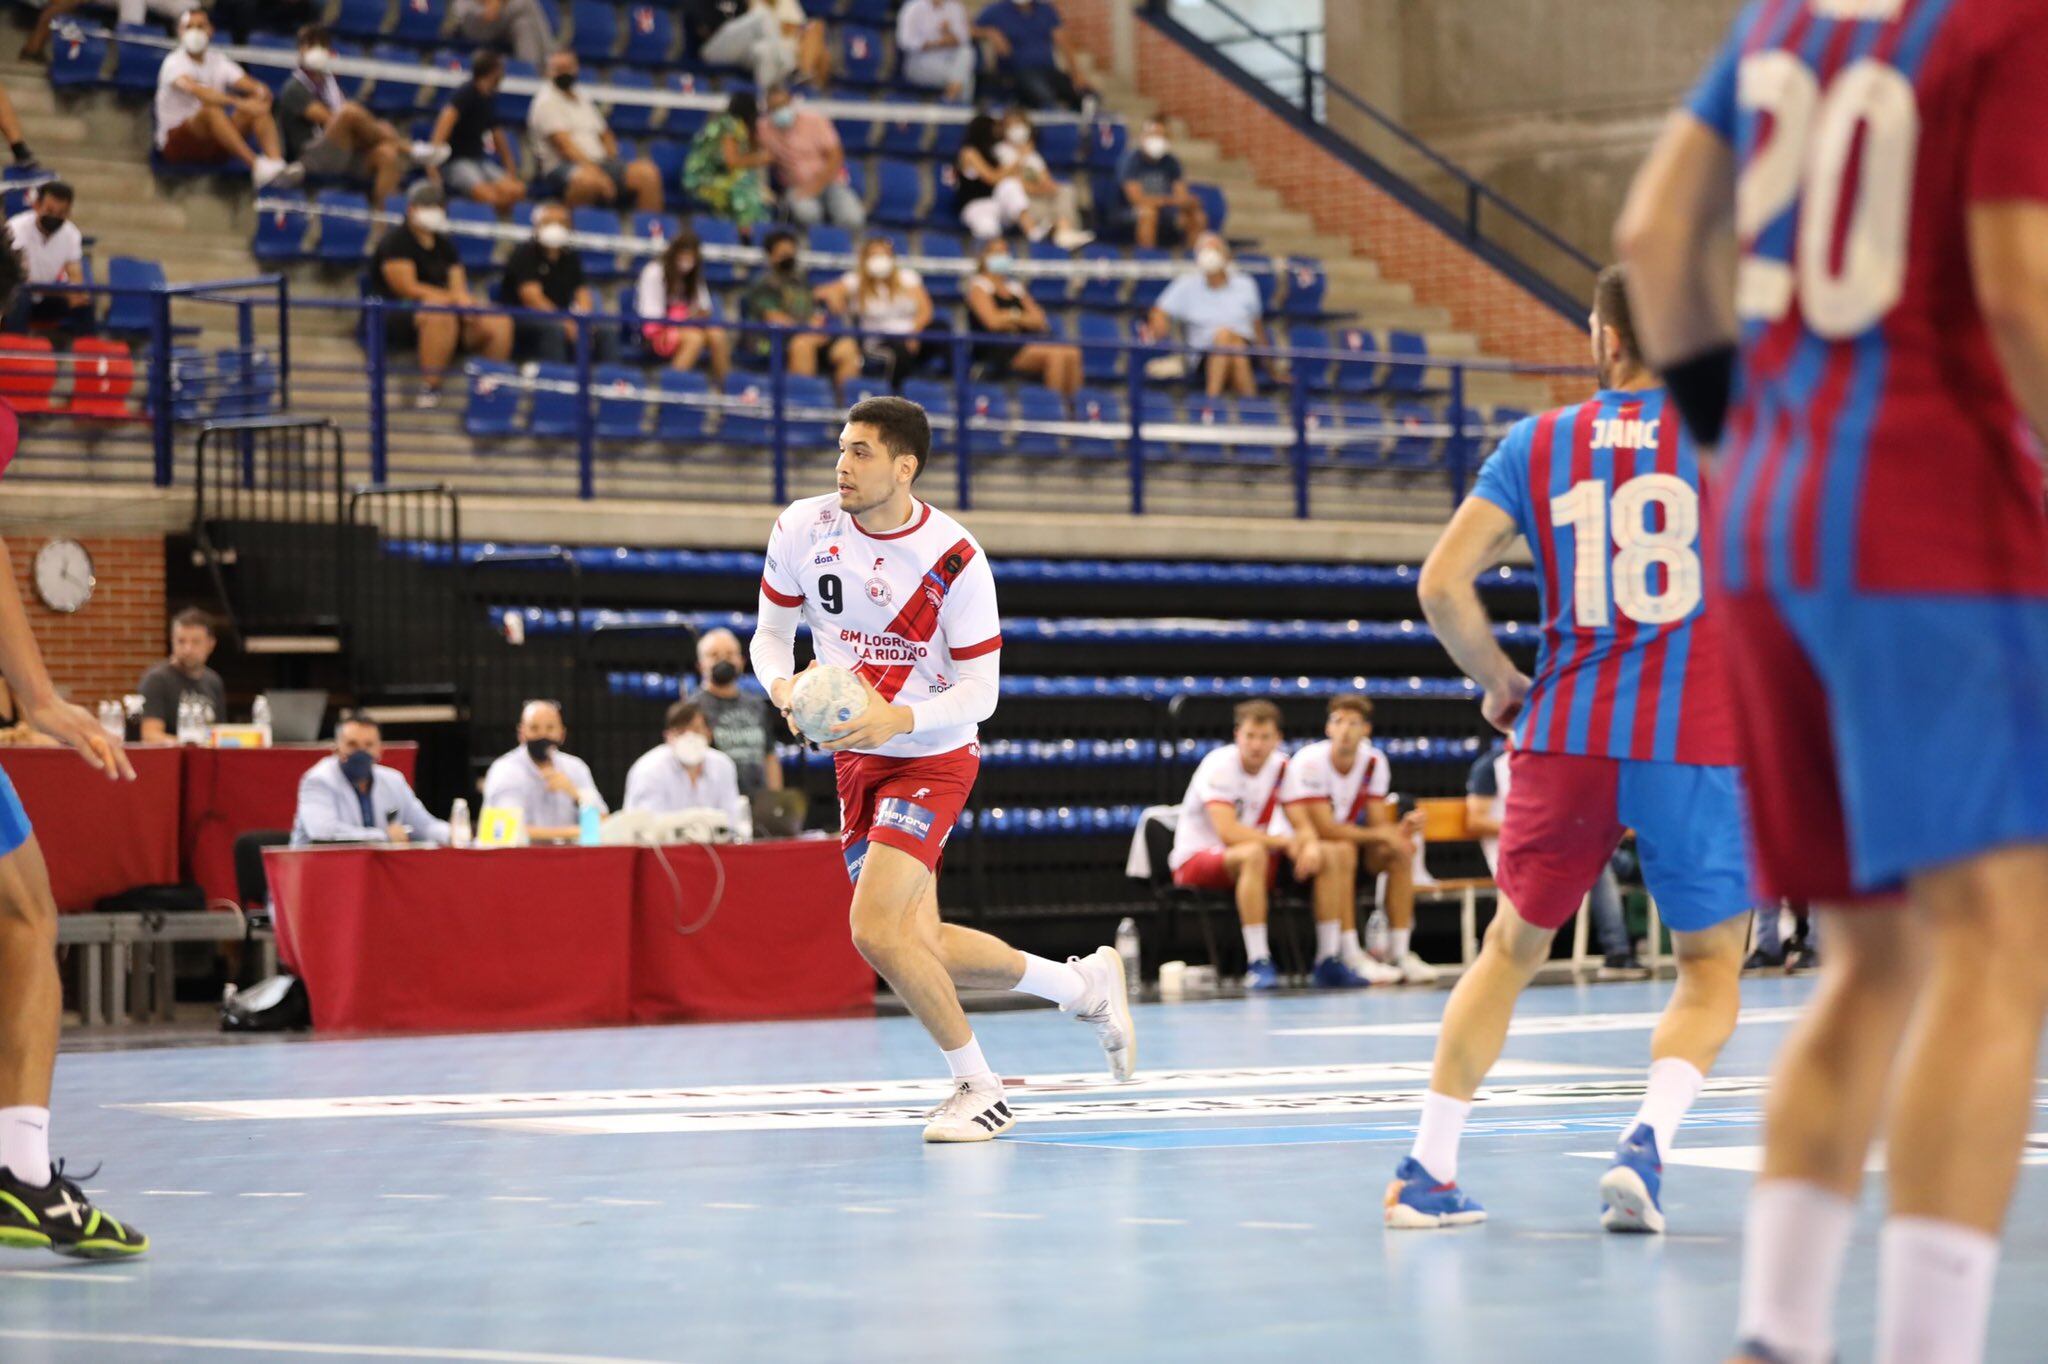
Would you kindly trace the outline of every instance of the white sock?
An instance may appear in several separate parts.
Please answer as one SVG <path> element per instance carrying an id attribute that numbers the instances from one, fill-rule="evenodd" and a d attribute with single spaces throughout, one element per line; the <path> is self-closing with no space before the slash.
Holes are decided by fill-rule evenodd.
<path id="1" fill-rule="evenodd" d="M 1738 1338 L 1763 1344 L 1789 1364 L 1829 1364 L 1834 1358 L 1834 1306 L 1855 1218 L 1854 1202 L 1808 1181 L 1780 1179 L 1757 1183 L 1750 1195 L 1745 1223 Z"/>
<path id="2" fill-rule="evenodd" d="M 995 1078 L 982 1052 L 977 1039 L 970 1037 L 969 1041 L 960 1048 L 941 1052 L 948 1064 L 951 1075 L 956 1080 L 987 1081 L 994 1082 Z"/>
<path id="3" fill-rule="evenodd" d="M 1356 932 L 1342 935 L 1340 946 L 1340 955 L 1345 964 L 1355 969 L 1360 969 L 1371 960 Z"/>
<path id="4" fill-rule="evenodd" d="M 1316 960 L 1319 962 L 1339 955 L 1342 932 L 1341 922 L 1334 920 L 1316 920 Z"/>
<path id="5" fill-rule="evenodd" d="M 1243 940 L 1248 962 L 1255 962 L 1270 958 L 1267 926 L 1263 924 L 1242 926 Z"/>
<path id="6" fill-rule="evenodd" d="M 1024 953 L 1025 967 L 1014 991 L 1032 994 L 1055 1003 L 1063 1009 L 1069 1008 L 1086 993 L 1086 981 L 1074 966 Z"/>
<path id="7" fill-rule="evenodd" d="M 1894 1215 L 1886 1220 L 1880 1233 L 1878 1323 L 1875 1364 L 1980 1364 L 1984 1357 L 1989 1312 L 1999 1257 L 1999 1243 L 1996 1237 L 1957 1223 L 1929 1218 Z"/>
<path id="8" fill-rule="evenodd" d="M 1432 1176 L 1445 1183 L 1454 1183 L 1457 1175 L 1459 1145 L 1463 1127 L 1472 1108 L 1471 1101 L 1459 1101 L 1431 1090 L 1425 1092 L 1417 1135 L 1410 1153 Z"/>
<path id="9" fill-rule="evenodd" d="M 1388 936 L 1388 960 L 1397 964 L 1405 960 L 1409 952 L 1413 928 L 1390 928 Z"/>
<path id="10" fill-rule="evenodd" d="M 1654 1061 L 1650 1068 L 1647 1092 L 1634 1120 L 1628 1130 L 1632 1131 L 1635 1124 L 1647 1124 L 1654 1132 L 1660 1159 L 1667 1157 L 1672 1148 L 1676 1131 L 1700 1092 L 1705 1078 L 1697 1068 L 1683 1058 L 1667 1057 Z"/>
<path id="11" fill-rule="evenodd" d="M 0 1109 L 0 1164 L 21 1181 L 36 1187 L 48 1186 L 51 1178 L 48 1135 L 51 1111 L 43 1107 L 18 1106 Z"/>

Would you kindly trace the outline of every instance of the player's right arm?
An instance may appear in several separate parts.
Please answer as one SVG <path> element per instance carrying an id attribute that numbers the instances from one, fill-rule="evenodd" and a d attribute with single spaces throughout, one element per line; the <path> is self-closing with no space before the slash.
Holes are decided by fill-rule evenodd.
<path id="1" fill-rule="evenodd" d="M 749 659 L 756 677 L 792 730 L 797 732 L 790 718 L 789 695 L 795 672 L 795 638 L 802 616 L 804 596 L 801 582 L 797 579 L 792 537 L 784 529 L 791 516 L 786 512 L 775 524 L 766 552 L 758 602 L 756 628 L 749 645 Z"/>
<path id="2" fill-rule="evenodd" d="M 1212 823 L 1226 848 L 1247 843 L 1262 843 L 1271 850 L 1286 851 L 1295 847 L 1301 841 L 1314 842 L 1312 830 L 1306 840 L 1302 840 L 1298 832 L 1295 837 L 1271 834 L 1263 829 L 1256 829 L 1239 820 L 1231 803 L 1220 801 L 1210 801 L 1205 804 Z"/>
<path id="3" fill-rule="evenodd" d="M 1483 469 L 1473 495 L 1464 501 L 1422 567 L 1418 594 L 1426 617 L 1455 664 L 1486 692 L 1482 710 L 1488 722 L 1505 731 L 1511 727 L 1531 684 L 1496 641 L 1491 619 L 1477 591 L 1477 575 L 1498 564 L 1520 534 L 1518 519 L 1506 509 L 1526 502 L 1526 461 L 1522 457 L 1530 429 L 1526 423 L 1517 427 Z"/>
<path id="4" fill-rule="evenodd" d="M 58 697 L 25 612 L 5 542 L 0 539 L 0 668 L 19 703 L 21 716 L 30 726 L 77 751 L 91 766 L 106 773 L 110 779 L 134 779 L 135 774 L 122 748 L 110 741 L 94 716 Z"/>
<path id="5" fill-rule="evenodd" d="M 2039 132 L 2048 111 L 2048 24 L 2027 23 L 1992 55 L 1975 95 L 1976 128 L 1968 171 L 1968 241 L 1975 294 L 2012 394 L 2037 434 L 2048 440 L 2048 142 Z"/>

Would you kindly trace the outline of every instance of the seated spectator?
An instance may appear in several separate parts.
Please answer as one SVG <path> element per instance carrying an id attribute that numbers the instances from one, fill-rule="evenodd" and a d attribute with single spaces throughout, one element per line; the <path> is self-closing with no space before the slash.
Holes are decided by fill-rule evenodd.
<path id="1" fill-rule="evenodd" d="M 19 52 L 20 59 L 39 62 L 46 60 L 51 31 L 60 19 L 90 4 L 103 4 L 105 0 L 44 0 L 31 35 Z M 186 12 L 201 8 L 201 0 L 115 0 L 115 20 L 120 25 L 140 25 L 151 14 L 167 19 L 179 20 Z"/>
<path id="2" fill-rule="evenodd" d="M 748 282 L 739 299 L 742 322 L 787 327 L 821 326 L 828 316 L 819 305 L 799 263 L 795 234 L 785 228 L 774 228 L 763 239 L 765 265 Z M 827 338 L 821 331 L 790 334 L 783 339 L 788 372 L 807 378 L 817 375 L 819 354 Z M 771 361 L 772 340 L 768 334 L 750 331 L 741 340 L 742 351 L 753 368 L 765 368 Z"/>
<path id="3" fill-rule="evenodd" d="M 1023 336 L 1045 336 L 1048 332 L 1047 315 L 1026 286 L 1013 276 L 1014 260 L 1009 244 L 999 239 L 982 244 L 977 259 L 977 272 L 966 281 L 965 298 L 975 332 Z M 976 341 L 973 362 L 978 373 L 992 381 L 1014 374 L 1037 378 L 1051 390 L 1069 399 L 1083 385 L 1083 358 L 1079 347 L 1059 342 L 1034 342 L 1019 346 Z"/>
<path id="4" fill-rule="evenodd" d="M 0 139 L 8 143 L 16 168 L 26 170 L 34 170 L 38 163 L 34 152 L 25 141 L 23 129 L 18 115 L 4 88 L 0 86 Z"/>
<path id="5" fill-rule="evenodd" d="M 441 170 L 441 182 L 451 192 L 469 197 L 506 216 L 526 196 L 527 188 L 496 114 L 496 98 L 504 79 L 504 58 L 495 51 L 480 51 L 472 62 L 470 82 L 459 88 L 438 116 L 430 141 L 447 149 L 448 160 Z"/>
<path id="6" fill-rule="evenodd" d="M 975 36 L 988 43 L 997 68 L 1006 73 L 1022 104 L 1033 109 L 1065 108 L 1079 110 L 1094 97 L 1091 88 L 1078 77 L 1079 65 L 1063 30 L 1061 17 L 1051 0 L 994 0 L 975 17 Z"/>
<path id="7" fill-rule="evenodd" d="M 636 288 L 636 310 L 641 319 L 642 334 L 651 352 L 679 372 L 694 369 L 700 360 L 708 356 L 708 371 L 713 381 L 721 385 L 730 367 L 730 336 L 724 328 L 704 325 L 720 315 L 706 283 L 699 237 L 687 226 L 683 226 L 658 258 L 649 261 L 640 272 Z"/>
<path id="8" fill-rule="evenodd" d="M 397 189 L 404 171 L 412 164 L 435 169 L 449 157 L 448 147 L 431 142 L 410 142 L 394 126 L 377 118 L 363 105 L 346 99 L 331 71 L 334 55 L 330 33 L 321 25 L 307 25 L 297 33 L 299 65 L 278 96 L 278 118 L 286 158 L 302 166 L 307 174 L 369 183 L 371 204 L 382 205 Z"/>
<path id="9" fill-rule="evenodd" d="M 709 723 L 714 747 L 734 760 L 740 792 L 746 796 L 784 789 L 783 770 L 775 747 L 777 738 L 787 732 L 778 713 L 759 690 L 743 690 L 740 682 L 749 661 L 733 631 L 717 627 L 700 636 L 697 643 L 699 688 L 685 698 L 699 709 Z"/>
<path id="10" fill-rule="evenodd" d="M 180 708 L 189 698 L 204 707 L 209 725 L 226 717 L 225 690 L 221 677 L 207 665 L 218 641 L 211 617 L 197 608 L 186 608 L 175 615 L 170 624 L 170 658 L 144 671 L 137 689 L 143 699 L 138 735 L 145 744 L 176 740 Z"/>
<path id="11" fill-rule="evenodd" d="M 712 746 L 708 717 L 690 701 L 678 700 L 669 707 L 665 718 L 663 743 L 640 756 L 628 771 L 622 810 L 667 814 L 693 809 L 715 810 L 727 814 L 737 835 L 751 827 L 751 808 L 739 790 L 736 767 L 732 759 Z"/>
<path id="12" fill-rule="evenodd" d="M 786 86 L 775 86 L 766 95 L 766 117 L 757 126 L 759 143 L 775 170 L 780 199 L 789 217 L 807 227 L 826 222 L 857 232 L 866 225 L 866 209 L 848 181 L 843 146 L 832 120 L 794 100 Z"/>
<path id="13" fill-rule="evenodd" d="M 23 260 L 28 285 L 45 286 L 45 291 L 32 294 L 28 288 L 18 289 L 4 325 L 10 330 L 21 331 L 34 327 L 52 328 L 69 336 L 89 333 L 96 327 L 96 317 L 91 294 L 57 291 L 50 286 L 83 284 L 83 239 L 79 227 L 69 219 L 74 201 L 73 187 L 62 181 L 49 181 L 38 187 L 30 207 L 6 221 L 7 233 Z"/>
<path id="14" fill-rule="evenodd" d="M 1137 246 L 1148 248 L 1190 240 L 1207 230 L 1206 211 L 1188 186 L 1181 164 L 1172 153 L 1164 122 L 1156 118 L 1148 121 L 1136 146 L 1127 151 L 1116 175 L 1125 201 L 1120 218 L 1130 225 Z"/>
<path id="15" fill-rule="evenodd" d="M 766 177 L 771 155 L 757 144 L 755 134 L 758 112 L 755 96 L 743 91 L 732 96 L 725 111 L 708 120 L 693 138 L 688 149 L 683 170 L 683 187 L 712 214 L 734 221 L 746 234 L 768 218 L 770 197 Z"/>
<path id="16" fill-rule="evenodd" d="M 973 100 L 978 53 L 962 0 L 909 0 L 898 13 L 896 36 L 900 77 L 909 84 L 929 89 L 941 89 L 944 100 Z"/>
<path id="17" fill-rule="evenodd" d="M 409 192 L 405 221 L 390 228 L 375 248 L 370 275 L 370 289 L 376 296 L 398 302 L 450 306 L 475 306 L 480 302 L 469 291 L 466 273 L 449 233 L 444 190 L 424 180 Z M 502 315 L 475 316 L 393 309 L 385 315 L 387 344 L 400 349 L 417 346 L 422 381 L 415 404 L 424 410 L 438 407 L 445 373 L 458 349 L 500 362 L 510 359 L 513 337 L 512 319 Z"/>
<path id="18" fill-rule="evenodd" d="M 400 772 L 382 764 L 381 732 L 376 722 L 360 712 L 346 712 L 337 723 L 334 753 L 318 761 L 301 779 L 289 845 L 296 848 L 324 842 L 449 845 L 449 824 L 430 815 Z"/>
<path id="19" fill-rule="evenodd" d="M 998 151 L 1003 139 L 1001 125 L 995 117 L 983 111 L 971 117 L 965 129 L 962 148 L 956 157 L 957 207 L 962 224 L 978 240 L 995 239 L 1023 221 L 1031 207 L 1030 197 L 1021 182 L 1021 169 L 1014 161 L 1006 167 Z"/>
<path id="20" fill-rule="evenodd" d="M 179 20 L 179 48 L 167 55 L 160 67 L 155 97 L 156 147 L 165 160 L 178 165 L 214 167 L 236 159 L 248 166 L 255 188 L 291 188 L 303 178 L 303 168 L 285 163 L 269 90 L 233 61 L 212 47 L 212 25 L 204 10 L 190 10 Z"/>
<path id="21" fill-rule="evenodd" d="M 897 263 L 893 242 L 876 236 L 861 243 L 858 268 L 821 287 L 816 295 L 830 312 L 869 333 L 859 338 L 841 337 L 834 340 L 828 352 L 836 383 L 843 387 L 870 365 L 895 388 L 936 357 L 942 358 L 943 347 L 930 347 L 917 335 L 931 326 L 933 305 L 918 273 Z"/>
<path id="22" fill-rule="evenodd" d="M 1169 863 L 1175 885 L 1235 894 L 1247 960 L 1246 990 L 1270 990 L 1281 984 L 1269 947 L 1268 922 L 1271 889 L 1277 879 L 1279 857 L 1291 856 L 1298 880 L 1320 879 L 1334 875 L 1318 855 L 1314 835 L 1276 835 L 1268 829 L 1278 802 L 1278 786 L 1288 761 L 1281 752 L 1280 711 L 1270 700 L 1251 700 L 1235 707 L 1233 742 L 1209 753 L 1199 764 L 1182 802 Z"/>
<path id="23" fill-rule="evenodd" d="M 1253 279 L 1232 268 L 1227 245 L 1216 233 L 1206 233 L 1196 240 L 1195 270 L 1175 277 L 1157 299 L 1140 331 L 1146 340 L 1157 342 L 1169 336 L 1172 323 L 1181 326 L 1208 396 L 1219 396 L 1227 391 L 1243 396 L 1256 396 L 1257 386 L 1250 357 L 1242 353 L 1248 346 L 1268 344 L 1261 297 Z M 1285 365 L 1271 360 L 1267 365 L 1276 382 L 1286 383 Z"/>
<path id="24" fill-rule="evenodd" d="M 633 207 L 642 212 L 660 212 L 664 199 L 659 169 L 644 157 L 627 164 L 620 156 L 618 144 L 596 104 L 578 91 L 579 64 L 574 52 L 558 51 L 547 59 L 548 82 L 535 94 L 528 112 L 528 126 L 540 172 L 534 186 L 534 193 L 564 200 L 571 208 L 588 206 Z"/>
<path id="25" fill-rule="evenodd" d="M 1049 235 L 1060 250 L 1075 251 L 1095 240 L 1093 234 L 1081 229 L 1078 202 L 1072 185 L 1056 181 L 1035 142 L 1035 129 L 1026 113 L 1014 108 L 1005 115 L 1002 140 L 996 146 L 996 163 L 1006 170 L 1013 169 L 1030 205 L 1018 218 L 1018 224 L 1034 242 Z"/>
<path id="26" fill-rule="evenodd" d="M 518 746 L 492 762 L 483 784 L 482 809 L 513 809 L 521 814 L 528 838 L 535 842 L 573 841 L 578 837 L 580 808 L 593 803 L 601 813 L 609 812 L 586 763 L 561 749 L 567 733 L 562 713 L 555 703 L 537 699 L 523 707 L 517 733 Z"/>
<path id="27" fill-rule="evenodd" d="M 468 41 L 500 52 L 509 50 L 515 58 L 536 68 L 543 67 L 556 44 L 554 32 L 538 0 L 454 0 L 453 13 L 458 32 Z"/>
<path id="28" fill-rule="evenodd" d="M 592 298 L 586 285 L 580 254 L 569 247 L 569 211 L 559 203 L 546 203 L 536 208 L 534 237 L 516 247 L 506 261 L 501 288 L 507 305 L 537 311 L 573 315 L 593 312 Z M 619 338 L 613 326 L 580 322 L 575 316 L 564 316 L 561 321 L 521 318 L 515 324 L 515 348 L 520 358 L 565 364 L 575 359 L 578 328 L 591 325 L 591 352 L 593 363 L 615 363 L 619 354 Z"/>
<path id="29" fill-rule="evenodd" d="M 823 88 L 830 82 L 831 64 L 823 22 L 807 18 L 800 0 L 687 0 L 686 25 L 696 56 L 707 65 L 737 67 L 750 71 L 757 88 L 764 90 L 799 76 L 815 87 Z"/>

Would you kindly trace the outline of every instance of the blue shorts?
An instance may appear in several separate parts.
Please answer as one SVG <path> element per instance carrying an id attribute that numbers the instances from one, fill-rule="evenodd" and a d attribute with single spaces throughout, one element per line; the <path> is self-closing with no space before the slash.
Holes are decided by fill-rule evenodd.
<path id="1" fill-rule="evenodd" d="M 1898 892 L 1909 875 L 2007 845 L 2048 841 L 2048 600 L 1960 596 L 1862 596 L 1746 590 L 1725 595 L 1727 650 L 1735 691 L 1761 887 L 1774 897 L 1835 902 Z"/>
<path id="2" fill-rule="evenodd" d="M 1576 912 L 1628 828 L 1634 830 L 1645 882 L 1665 925 L 1679 932 L 1703 931 L 1747 912 L 1752 906 L 1741 784 L 1737 768 L 1517 751 L 1510 757 L 1510 779 L 1498 854 L 1497 881 L 1521 918 L 1541 928 L 1556 930 Z"/>
<path id="3" fill-rule="evenodd" d="M 24 845 L 32 835 L 32 826 L 26 811 L 11 781 L 4 771 L 0 769 L 0 856 L 11 854 Z"/>

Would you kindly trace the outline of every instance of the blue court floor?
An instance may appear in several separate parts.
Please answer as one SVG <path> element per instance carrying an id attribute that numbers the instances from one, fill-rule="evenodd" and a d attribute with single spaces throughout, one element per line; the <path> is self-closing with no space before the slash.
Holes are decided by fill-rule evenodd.
<path id="1" fill-rule="evenodd" d="M 989 1146 L 925 1148 L 917 1116 L 941 1095 L 938 1058 L 909 1019 L 200 1047 L 66 1055 L 59 1068 L 57 1146 L 77 1164 L 105 1163 L 88 1188 L 154 1236 L 155 1254 L 132 1265 L 78 1266 L 51 1256 L 0 1252 L 0 1361 L 392 1359 L 495 1362 L 1065 1360 L 1718 1361 L 1732 1337 L 1742 1200 L 1754 1165 L 1761 1083 L 1807 981 L 1747 981 L 1747 1018 L 1671 1161 L 1668 1238 L 1611 1238 L 1597 1230 L 1595 1180 L 1637 1089 L 1665 984 L 1537 988 L 1524 1001 L 1505 1061 L 1474 1117 L 1461 1174 L 1494 1215 L 1481 1229 L 1389 1235 L 1379 1223 L 1381 1188 L 1411 1134 L 1443 993 L 1411 992 L 1195 1002 L 1139 1010 L 1141 1083 L 1110 1086 L 1085 1028 L 1049 1010 L 978 1015 L 984 1049 L 1015 1084 L 1019 1127 Z M 1995 1359 L 2040 1359 L 2048 1297 L 2024 1290 L 2048 1274 L 2048 1186 L 2026 1179 L 2014 1214 L 1994 1333 Z M 1845 1360 L 1867 1359 L 1875 1221 L 1859 1235 L 1844 1313 Z"/>

